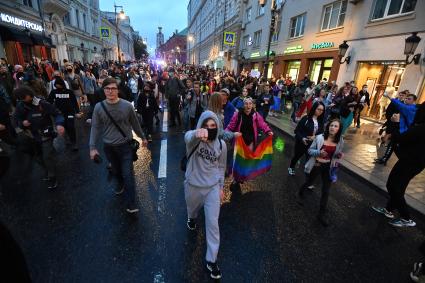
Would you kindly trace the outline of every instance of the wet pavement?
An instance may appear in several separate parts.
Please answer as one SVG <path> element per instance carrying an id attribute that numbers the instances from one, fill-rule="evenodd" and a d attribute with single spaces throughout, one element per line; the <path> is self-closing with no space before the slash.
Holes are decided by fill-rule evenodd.
<path id="1" fill-rule="evenodd" d="M 203 218 L 196 233 L 186 230 L 186 211 L 182 184 L 183 174 L 179 168 L 179 161 L 184 151 L 183 132 L 172 127 L 169 132 L 155 134 L 153 143 L 146 149 L 140 149 L 139 160 L 135 163 L 139 202 L 141 211 L 137 217 L 126 215 L 122 196 L 115 196 L 108 181 L 105 161 L 98 166 L 89 160 L 87 140 L 88 127 L 81 122 L 78 129 L 80 136 L 79 152 L 66 151 L 60 155 L 59 172 L 60 187 L 50 192 L 39 178 L 40 170 L 36 165 L 27 182 L 17 185 L 11 180 L 15 172 L 4 178 L 0 192 L 0 220 L 7 225 L 24 251 L 33 282 L 212 282 L 204 266 L 204 259 L 206 246 Z M 221 244 L 218 259 L 223 275 L 222 282 L 409 282 L 408 278 L 413 262 L 421 258 L 418 248 L 424 238 L 425 221 L 423 215 L 413 214 L 418 227 L 407 229 L 395 229 L 387 224 L 387 220 L 370 209 L 370 204 L 384 204 L 386 199 L 383 193 L 346 171 L 341 171 L 337 182 L 332 189 L 329 202 L 331 227 L 322 227 L 315 218 L 319 206 L 320 187 L 309 193 L 303 208 L 295 202 L 295 192 L 305 179 L 299 168 L 295 177 L 288 177 L 287 169 L 293 146 L 292 138 L 277 133 L 275 141 L 284 139 L 285 147 L 282 152 L 275 150 L 272 170 L 253 181 L 242 184 L 242 193 L 231 193 L 226 187 L 226 199 L 221 208 L 220 218 Z M 166 178 L 158 178 L 161 138 L 168 143 Z"/>
<path id="2" fill-rule="evenodd" d="M 392 154 L 386 165 L 375 164 L 374 160 L 378 157 L 384 156 L 385 146 L 380 144 L 378 134 L 381 124 L 369 120 L 361 119 L 361 128 L 358 129 L 352 126 L 348 129 L 345 137 L 344 150 L 344 159 L 341 164 L 354 174 L 367 181 L 386 192 L 386 183 L 389 174 L 397 159 L 396 155 Z M 425 169 L 410 182 L 406 192 L 406 198 L 409 205 L 423 214 L 425 214 Z M 296 124 L 292 122 L 287 114 L 280 115 L 277 117 L 269 117 L 268 120 L 271 124 L 289 134 L 293 135 Z"/>

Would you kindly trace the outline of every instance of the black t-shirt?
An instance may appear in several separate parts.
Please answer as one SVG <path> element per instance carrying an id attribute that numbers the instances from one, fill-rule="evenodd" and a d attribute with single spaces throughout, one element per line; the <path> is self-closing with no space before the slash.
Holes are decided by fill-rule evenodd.
<path id="1" fill-rule="evenodd" d="M 242 136 L 246 145 L 249 145 L 254 142 L 255 136 L 254 138 L 253 120 L 253 116 L 254 112 L 252 112 L 248 115 L 243 112 L 241 113 L 240 111 L 240 115 L 242 120 L 240 131 L 242 134 Z"/>
<path id="2" fill-rule="evenodd" d="M 74 115 L 74 114 L 79 112 L 79 109 L 76 97 L 75 96 L 73 91 L 69 89 L 56 89 L 52 90 L 48 98 L 48 102 L 55 105 L 62 113 L 65 116 L 70 115 Z"/>

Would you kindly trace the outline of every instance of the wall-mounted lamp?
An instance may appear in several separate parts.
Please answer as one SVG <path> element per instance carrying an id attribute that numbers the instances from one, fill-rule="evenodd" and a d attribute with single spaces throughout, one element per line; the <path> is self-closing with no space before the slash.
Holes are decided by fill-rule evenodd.
<path id="1" fill-rule="evenodd" d="M 405 46 L 404 53 L 406 56 L 406 64 L 408 65 L 412 63 L 417 64 L 419 64 L 419 62 L 421 55 L 420 53 L 414 55 L 416 49 L 421 39 L 418 35 L 417 37 L 417 32 L 413 32 L 412 35 L 405 39 Z M 412 54 L 413 56 L 412 58 L 409 62 L 409 58 Z"/>
<path id="2" fill-rule="evenodd" d="M 343 61 L 341 61 L 344 56 L 345 56 L 347 51 L 349 47 L 349 46 L 346 42 L 348 41 L 343 41 L 343 43 L 339 45 L 339 51 L 338 56 L 340 60 L 339 62 L 340 64 L 347 63 L 347 66 L 350 62 L 351 58 L 351 56 L 347 56 Z"/>

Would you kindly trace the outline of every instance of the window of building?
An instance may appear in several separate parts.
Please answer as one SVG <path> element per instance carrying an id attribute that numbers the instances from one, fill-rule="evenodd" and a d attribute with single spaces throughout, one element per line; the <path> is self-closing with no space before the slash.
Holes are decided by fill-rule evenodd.
<path id="1" fill-rule="evenodd" d="M 264 15 L 265 11 L 265 5 L 263 8 L 259 3 L 258 6 L 257 16 L 261 16 Z"/>
<path id="2" fill-rule="evenodd" d="M 26 6 L 33 8 L 32 0 L 23 0 L 23 4 Z"/>
<path id="3" fill-rule="evenodd" d="M 77 8 L 75 11 L 76 20 L 76 24 L 77 28 L 80 28 L 80 22 L 79 15 L 79 11 Z"/>
<path id="4" fill-rule="evenodd" d="M 325 6 L 323 12 L 323 18 L 321 30 L 327 30 L 332 29 L 343 26 L 347 7 L 347 2 L 348 1 L 345 0 L 341 1 L 337 1 L 328 5 Z"/>
<path id="5" fill-rule="evenodd" d="M 246 22 L 250 22 L 251 21 L 252 7 L 251 7 L 247 9 L 246 12 Z"/>
<path id="6" fill-rule="evenodd" d="M 300 15 L 291 19 L 290 28 L 290 38 L 294 38 L 303 36 L 304 32 L 305 22 L 306 14 L 301 14 L 303 15 Z"/>
<path id="7" fill-rule="evenodd" d="M 272 42 L 277 42 L 279 39 L 279 33 L 276 31 L 275 31 L 272 36 Z"/>
<path id="8" fill-rule="evenodd" d="M 259 47 L 261 43 L 262 31 L 263 30 L 258 30 L 260 31 L 256 31 L 254 34 L 253 46 L 255 47 Z"/>
<path id="9" fill-rule="evenodd" d="M 65 25 L 70 25 L 70 16 L 68 11 L 63 17 L 64 26 Z"/>
<path id="10" fill-rule="evenodd" d="M 402 15 L 414 11 L 416 4 L 417 0 L 375 0 L 373 9 L 372 14 L 372 20 L 380 19 L 388 17 L 392 17 Z"/>
<path id="11" fill-rule="evenodd" d="M 249 44 L 249 35 L 245 36 L 243 38 L 243 48 L 248 48 Z"/>
<path id="12" fill-rule="evenodd" d="M 83 27 L 84 31 L 87 31 L 87 25 L 86 16 L 87 15 L 83 14 Z"/>

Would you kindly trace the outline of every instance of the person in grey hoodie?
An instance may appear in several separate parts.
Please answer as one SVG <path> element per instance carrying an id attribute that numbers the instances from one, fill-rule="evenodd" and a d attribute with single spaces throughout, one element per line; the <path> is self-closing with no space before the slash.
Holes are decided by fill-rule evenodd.
<path id="1" fill-rule="evenodd" d="M 204 205 L 207 247 L 206 258 L 207 263 L 206 267 L 211 271 L 210 275 L 213 279 L 217 279 L 221 278 L 221 273 L 217 264 L 217 256 L 219 248 L 220 240 L 218 220 L 220 209 L 220 201 L 223 197 L 223 191 L 225 174 L 227 151 L 226 143 L 218 138 L 218 125 L 221 123 L 216 115 L 210 111 L 205 111 L 201 115 L 197 124 L 196 130 L 186 132 L 185 137 L 186 149 L 188 160 L 185 176 L 184 186 L 188 217 L 187 226 L 189 230 L 195 230 L 198 213 L 202 206 Z"/>

